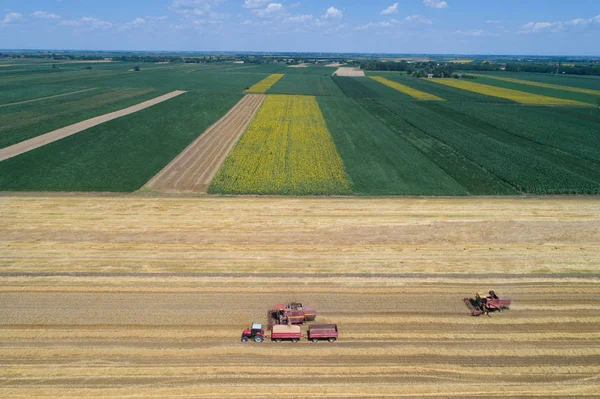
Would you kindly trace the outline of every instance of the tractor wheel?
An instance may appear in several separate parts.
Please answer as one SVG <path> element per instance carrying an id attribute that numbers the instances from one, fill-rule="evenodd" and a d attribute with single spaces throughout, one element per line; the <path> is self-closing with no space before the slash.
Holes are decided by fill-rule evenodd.
<path id="1" fill-rule="evenodd" d="M 263 338 L 259 336 L 256 336 L 254 340 L 257 343 L 261 343 L 263 340 Z"/>
<path id="2" fill-rule="evenodd" d="M 329 342 L 334 342 L 337 340 L 334 338 L 329 338 Z"/>
<path id="3" fill-rule="evenodd" d="M 246 343 L 248 340 L 248 338 L 246 337 L 242 337 L 241 340 L 242 343 Z"/>

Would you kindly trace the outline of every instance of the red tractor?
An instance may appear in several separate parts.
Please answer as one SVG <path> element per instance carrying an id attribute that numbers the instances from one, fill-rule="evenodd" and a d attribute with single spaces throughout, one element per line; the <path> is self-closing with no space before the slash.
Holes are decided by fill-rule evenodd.
<path id="1" fill-rule="evenodd" d="M 272 309 L 268 311 L 269 326 L 277 325 L 292 324 L 292 325 L 303 324 L 308 321 L 314 321 L 317 314 L 316 308 L 309 306 L 303 306 L 301 303 L 292 302 L 285 304 L 281 304 L 275 305 Z"/>
<path id="2" fill-rule="evenodd" d="M 464 301 L 473 316 L 479 316 L 485 314 L 489 316 L 489 312 L 508 310 L 511 304 L 511 300 L 505 296 L 497 296 L 494 291 L 490 291 L 487 297 L 482 297 L 478 294 L 476 294 L 475 298 L 463 298 Z"/>
<path id="3" fill-rule="evenodd" d="M 261 324 L 252 324 L 252 326 L 244 331 L 241 338 L 241 342 L 245 343 L 250 340 L 252 340 L 257 343 L 260 343 L 264 341 L 264 330 Z"/>

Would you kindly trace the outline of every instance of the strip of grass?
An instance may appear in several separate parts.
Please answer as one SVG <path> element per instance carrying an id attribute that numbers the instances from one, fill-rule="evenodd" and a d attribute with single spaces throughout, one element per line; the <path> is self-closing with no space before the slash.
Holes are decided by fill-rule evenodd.
<path id="1" fill-rule="evenodd" d="M 564 108 L 528 107 L 515 106 L 502 104 L 444 104 L 444 106 L 452 109 L 454 114 L 462 114 L 509 132 L 516 136 L 523 138 L 550 148 L 555 148 L 598 163 L 600 162 L 600 110 L 596 109 L 574 108 L 568 107 Z"/>
<path id="2" fill-rule="evenodd" d="M 406 85 L 415 89 L 434 94 L 439 97 L 443 98 L 447 101 L 466 102 L 477 102 L 514 103 L 516 102 L 508 99 L 498 98 L 458 89 L 434 83 L 431 83 L 432 79 L 423 79 L 402 75 L 386 75 L 387 79 Z"/>
<path id="3" fill-rule="evenodd" d="M 128 192 L 137 190 L 159 171 L 207 128 L 222 116 L 241 99 L 241 94 L 215 95 L 208 97 L 200 93 L 188 93 L 127 116 L 103 124 L 0 163 L 0 190 L 21 191 L 105 191 Z"/>
<path id="4" fill-rule="evenodd" d="M 446 106 L 438 103 L 407 102 L 402 106 L 395 109 L 398 115 L 412 125 L 452 147 L 461 154 L 525 193 L 536 194 L 595 194 L 600 193 L 600 184 L 599 184 L 548 159 L 547 154 L 537 153 L 529 148 L 525 147 L 517 140 L 510 142 L 501 137 L 494 138 L 495 131 L 483 130 L 478 126 L 474 126 L 472 119 L 467 121 L 458 117 L 449 117 L 448 112 L 440 112 L 437 108 Z"/>
<path id="5" fill-rule="evenodd" d="M 356 98 L 384 98 L 409 101 L 413 98 L 388 86 L 383 85 L 371 79 L 364 77 L 343 77 L 333 76 L 333 80 L 347 97 Z"/>
<path id="6" fill-rule="evenodd" d="M 475 71 L 472 73 L 490 76 L 494 76 L 511 78 L 556 85 L 600 91 L 600 76 L 569 75 L 563 74 L 556 75 L 554 74 L 517 72 L 489 72 Z"/>
<path id="7" fill-rule="evenodd" d="M 348 98 L 320 97 L 318 100 L 329 129 L 351 179 L 354 192 L 363 195 L 468 195 L 468 190 L 451 177 L 396 132 L 392 130 L 353 99 Z"/>
<path id="8" fill-rule="evenodd" d="M 384 122 L 390 129 L 395 131 L 398 135 L 411 144 L 442 169 L 450 176 L 468 190 L 471 195 L 515 195 L 519 194 L 518 190 L 459 153 L 453 148 L 409 123 L 401 117 L 401 110 L 397 109 L 405 106 L 401 103 L 371 99 L 364 99 L 359 102 L 370 112 Z"/>
<path id="9" fill-rule="evenodd" d="M 42 102 L 27 103 L 8 107 L 0 107 L 0 149 L 20 142 L 55 130 L 76 123 L 125 108 L 162 95 L 164 92 L 151 89 L 105 89 L 86 92 L 67 97 L 49 99 Z"/>
<path id="10" fill-rule="evenodd" d="M 582 106 L 588 106 L 588 104 L 576 101 L 534 94 L 528 92 L 509 89 L 498 86 L 492 86 L 485 84 L 477 83 L 461 79 L 453 79 L 447 78 L 445 79 L 432 79 L 432 83 L 440 84 L 459 89 L 485 95 L 512 100 L 522 104 L 531 105 L 559 105 Z"/>
<path id="11" fill-rule="evenodd" d="M 392 88 L 413 98 L 413 99 L 425 101 L 444 101 L 444 99 L 430 93 L 415 89 L 411 87 L 383 77 L 378 76 L 374 76 L 370 78 L 380 83 Z"/>
<path id="12" fill-rule="evenodd" d="M 555 86 L 551 87 L 537 86 L 537 84 L 544 85 L 543 83 L 530 82 L 533 84 L 528 84 L 521 80 L 507 81 L 496 78 L 487 77 L 483 75 L 478 75 L 477 79 L 474 82 L 487 85 L 530 93 L 538 95 L 586 103 L 594 105 L 597 103 L 597 99 L 600 98 L 600 90 L 596 95 L 592 90 L 590 94 L 580 91 L 588 89 L 571 88 L 564 86 Z"/>
<path id="13" fill-rule="evenodd" d="M 255 84 L 246 90 L 244 91 L 247 93 L 264 93 L 281 79 L 285 75 L 281 74 L 273 74 Z"/>
<path id="14" fill-rule="evenodd" d="M 208 192 L 226 194 L 261 194 L 314 195 L 350 194 L 350 185 L 341 159 L 332 141 L 315 97 L 304 96 L 270 95 L 266 99 L 246 132 L 228 157 L 215 178 Z"/>
<path id="15" fill-rule="evenodd" d="M 77 87 L 58 85 L 41 85 L 39 86 L 11 86 L 0 88 L 0 105 L 41 98 L 55 95 L 68 93 L 86 89 L 90 86 L 83 86 Z"/>
<path id="16" fill-rule="evenodd" d="M 310 95 L 313 96 L 344 96 L 343 92 L 340 89 L 334 82 L 330 75 L 298 74 L 286 74 L 281 80 L 267 91 L 268 94 Z"/>

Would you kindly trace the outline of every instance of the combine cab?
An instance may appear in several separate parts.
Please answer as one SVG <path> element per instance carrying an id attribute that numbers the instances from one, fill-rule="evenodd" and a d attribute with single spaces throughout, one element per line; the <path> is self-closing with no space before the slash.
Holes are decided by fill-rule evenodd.
<path id="1" fill-rule="evenodd" d="M 511 304 L 511 300 L 505 296 L 497 296 L 494 291 L 490 291 L 487 297 L 482 297 L 478 294 L 476 294 L 475 298 L 464 298 L 464 301 L 473 316 L 479 316 L 485 314 L 489 315 L 490 312 L 508 310 Z"/>
<path id="2" fill-rule="evenodd" d="M 268 313 L 269 326 L 290 324 L 293 325 L 303 324 L 308 321 L 314 321 L 317 313 L 315 307 L 304 306 L 300 303 L 293 302 L 286 304 L 279 304 L 274 306 Z"/>

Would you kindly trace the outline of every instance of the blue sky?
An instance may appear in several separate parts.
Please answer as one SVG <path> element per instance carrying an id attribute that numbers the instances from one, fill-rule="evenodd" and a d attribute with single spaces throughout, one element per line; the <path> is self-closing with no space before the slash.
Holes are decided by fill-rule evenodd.
<path id="1" fill-rule="evenodd" d="M 0 48 L 117 50 L 218 51 L 296 51 L 472 54 L 589 55 L 600 56 L 600 0 L 397 0 L 185 0 L 0 0 Z"/>

